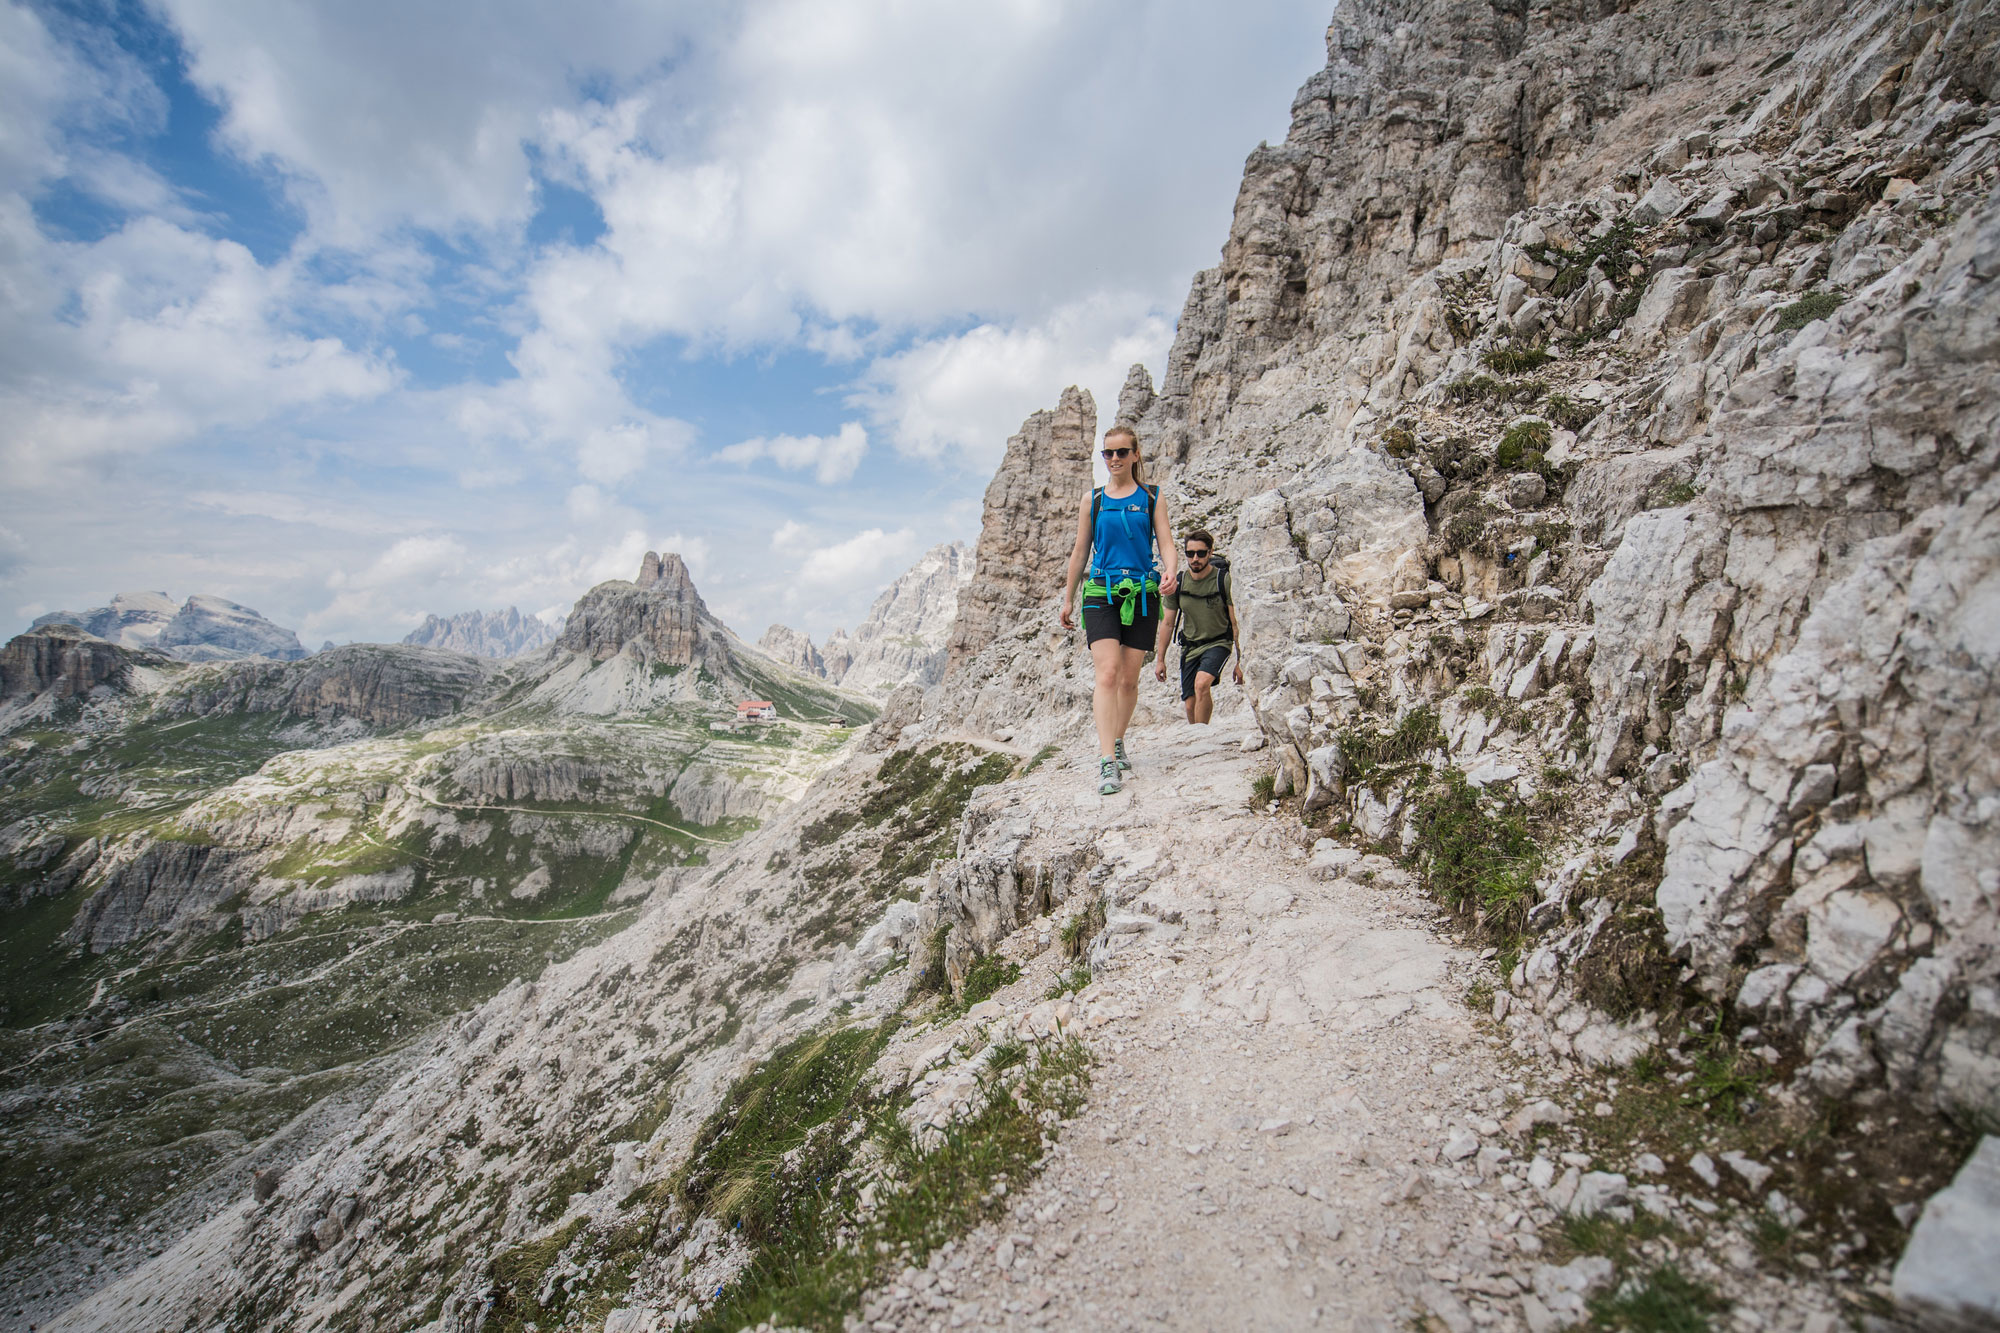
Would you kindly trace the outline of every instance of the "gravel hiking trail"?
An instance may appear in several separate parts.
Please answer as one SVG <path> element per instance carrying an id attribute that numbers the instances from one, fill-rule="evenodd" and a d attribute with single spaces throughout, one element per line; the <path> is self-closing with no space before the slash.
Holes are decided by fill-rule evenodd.
<path id="1" fill-rule="evenodd" d="M 1129 741 L 1136 767 L 1121 795 L 1102 799 L 1089 787 L 1096 765 L 1072 755 L 1033 774 L 1019 800 L 1038 821 L 1092 821 L 1115 898 L 1111 942 L 1076 1010 L 1098 1059 L 1088 1108 L 1066 1129 L 1043 1174 L 1015 1200 L 1004 1223 L 981 1230 L 932 1267 L 870 1294 L 860 1327 L 899 1330 L 980 1326 L 1389 1329 L 1413 1306 L 1459 1333 L 1481 1326 L 1520 1327 L 1521 1293 L 1542 1245 L 1524 1203 L 1498 1180 L 1506 1142 L 1498 1118 L 1530 1097 L 1515 1058 L 1462 1000 L 1479 960 L 1435 933 L 1437 913 L 1406 872 L 1380 856 L 1356 857 L 1336 876 L 1309 868 L 1306 849 L 1249 801 L 1260 757 L 1242 750 L 1248 715 L 1235 711 L 1202 728 L 1175 722 L 1133 728 Z M 1014 1013 L 1039 1003 L 1067 964 L 1030 926 L 1016 935 L 1024 976 L 988 1003 Z M 1481 1145 L 1453 1164 L 1440 1151 L 1453 1134 Z M 1491 1182 L 1462 1169 L 1484 1165 Z"/>

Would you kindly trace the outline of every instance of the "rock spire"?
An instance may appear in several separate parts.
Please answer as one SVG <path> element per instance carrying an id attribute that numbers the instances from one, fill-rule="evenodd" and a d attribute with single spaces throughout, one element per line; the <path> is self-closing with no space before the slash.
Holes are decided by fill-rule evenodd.
<path id="1" fill-rule="evenodd" d="M 987 645 L 998 627 L 1032 606 L 1056 601 L 1074 539 L 1077 508 L 1092 486 L 1091 452 L 1096 438 L 1097 407 L 1090 392 L 1072 386 L 1064 390 L 1055 409 L 1033 412 L 1008 442 L 1003 461 L 987 489 L 973 576 L 959 595 L 957 615 L 947 649 L 946 674 Z"/>
<path id="2" fill-rule="evenodd" d="M 618 654 L 631 643 L 654 662 L 667 665 L 693 664 L 701 641 L 700 622 L 710 617 L 679 554 L 647 552 L 636 581 L 613 580 L 597 585 L 578 600 L 557 642 L 562 649 L 587 654 L 598 662 Z"/>

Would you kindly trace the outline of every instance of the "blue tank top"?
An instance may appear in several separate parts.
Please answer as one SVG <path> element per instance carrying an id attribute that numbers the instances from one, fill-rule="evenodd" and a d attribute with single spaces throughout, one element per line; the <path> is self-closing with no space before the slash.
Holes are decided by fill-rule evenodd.
<path id="1" fill-rule="evenodd" d="M 1100 490 L 1093 539 L 1092 575 L 1101 579 L 1108 574 L 1112 580 L 1128 575 L 1140 578 L 1155 571 L 1153 551 L 1154 535 L 1152 511 L 1154 496 L 1146 487 L 1136 487 L 1129 496 L 1114 498 Z"/>

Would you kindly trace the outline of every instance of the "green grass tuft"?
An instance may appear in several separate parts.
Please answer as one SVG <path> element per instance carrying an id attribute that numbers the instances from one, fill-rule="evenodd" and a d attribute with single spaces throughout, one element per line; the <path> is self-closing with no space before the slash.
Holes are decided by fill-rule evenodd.
<path id="1" fill-rule="evenodd" d="M 1555 425 L 1574 431 L 1580 431 L 1596 417 L 1601 409 L 1597 405 L 1562 394 L 1552 394 L 1544 402 L 1541 409 Z"/>
<path id="2" fill-rule="evenodd" d="M 1022 970 L 1017 963 L 995 954 L 979 955 L 968 969 L 962 983 L 959 1000 L 960 1006 L 967 1009 L 989 998 L 1000 989 L 1018 980 Z"/>
<path id="3" fill-rule="evenodd" d="M 1712 1327 L 1711 1316 L 1727 1312 L 1730 1304 L 1705 1283 L 1689 1277 L 1670 1264 L 1661 1264 L 1611 1293 L 1593 1299 L 1589 1304 L 1595 1327 L 1644 1333 L 1706 1333 Z"/>
<path id="4" fill-rule="evenodd" d="M 1055 1124 L 1081 1110 L 1089 1082 L 1090 1057 L 1086 1047 L 1072 1039 L 1041 1048 L 1031 1068 L 1028 1049 L 1019 1042 L 996 1051 L 987 1072 L 985 1097 L 976 1112 L 925 1138 L 913 1133 L 887 1098 L 870 1096 L 857 1078 L 833 1106 L 820 1108 L 816 1150 L 795 1130 L 791 1136 L 807 1149 L 770 1162 L 770 1181 L 757 1187 L 789 1201 L 783 1231 L 757 1239 L 754 1259 L 692 1327 L 710 1333 L 725 1333 L 766 1322 L 782 1327 L 841 1328 L 869 1287 L 903 1264 L 922 1265 L 935 1248 L 1003 1212 L 1005 1190 L 1023 1183 L 1036 1167 Z M 874 1209 L 860 1207 L 861 1182 L 852 1170 L 865 1143 L 874 1151 Z"/>
<path id="5" fill-rule="evenodd" d="M 1018 775 L 1024 777 L 1033 772 L 1046 761 L 1059 753 L 1059 747 L 1054 744 L 1047 744 L 1040 748 L 1020 769 Z"/>
<path id="6" fill-rule="evenodd" d="M 1544 421 L 1531 419 L 1522 421 L 1509 428 L 1502 436 L 1495 452 L 1495 462 L 1501 468 L 1511 470 L 1535 470 L 1539 468 L 1543 455 L 1551 443 L 1552 433 L 1550 425 Z"/>
<path id="7" fill-rule="evenodd" d="M 1428 754 L 1444 745 L 1443 733 L 1435 710 L 1426 706 L 1411 710 L 1387 733 L 1370 733 L 1352 729 L 1341 732 L 1338 740 L 1349 778 L 1355 781 L 1375 781 L 1407 773 Z"/>
<path id="8" fill-rule="evenodd" d="M 1091 984 L 1093 978 L 1089 965 L 1079 963 L 1056 977 L 1045 996 L 1048 999 L 1057 999 L 1069 994 L 1078 993 Z"/>
<path id="9" fill-rule="evenodd" d="M 1783 333 L 1800 329 L 1815 321 L 1827 318 L 1844 303 L 1844 296 L 1834 292 L 1817 292 L 1809 295 L 1782 308 L 1774 331 Z"/>
<path id="10" fill-rule="evenodd" d="M 1101 898 L 1093 897 L 1082 909 L 1068 918 L 1061 927 L 1058 937 L 1065 957 L 1075 960 L 1082 960 L 1092 939 L 1104 928 L 1106 921 L 1105 907 Z"/>
<path id="11" fill-rule="evenodd" d="M 1426 890 L 1460 914 L 1468 916 L 1495 942 L 1505 944 L 1517 940 L 1525 927 L 1527 911 L 1535 902 L 1534 881 L 1542 865 L 1542 853 L 1522 804 L 1506 794 L 1483 795 L 1454 768 L 1446 768 L 1440 782 L 1428 784 L 1418 798 L 1412 821 L 1418 838 L 1412 855 Z"/>
<path id="12" fill-rule="evenodd" d="M 1489 349 L 1481 357 L 1482 362 L 1489 368 L 1503 375 L 1511 375 L 1527 373 L 1538 369 L 1555 358 L 1546 348 L 1534 346 L 1518 347 L 1509 345 Z"/>

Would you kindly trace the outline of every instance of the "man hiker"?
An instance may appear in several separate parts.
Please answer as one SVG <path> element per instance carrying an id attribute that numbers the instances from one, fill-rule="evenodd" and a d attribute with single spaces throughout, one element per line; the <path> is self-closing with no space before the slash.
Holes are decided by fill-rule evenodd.
<path id="1" fill-rule="evenodd" d="M 1215 706 L 1212 691 L 1238 637 L 1238 623 L 1229 588 L 1227 558 L 1214 555 L 1214 538 L 1205 530 L 1195 530 L 1184 539 L 1183 552 L 1187 563 L 1176 590 L 1161 598 L 1163 612 L 1156 647 L 1155 676 L 1164 682 L 1166 675 L 1166 654 L 1177 620 L 1180 624 L 1182 697 L 1187 719 L 1194 724 L 1209 724 Z M 1244 679 L 1239 658 L 1232 672 L 1235 683 L 1241 687 Z"/>

